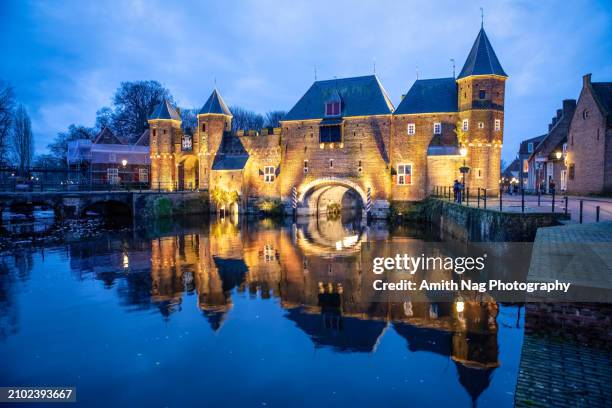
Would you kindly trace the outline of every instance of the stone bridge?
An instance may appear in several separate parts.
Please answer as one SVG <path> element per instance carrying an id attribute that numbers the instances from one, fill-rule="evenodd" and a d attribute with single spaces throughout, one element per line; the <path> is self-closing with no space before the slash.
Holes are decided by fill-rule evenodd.
<path id="1" fill-rule="evenodd" d="M 136 218 L 147 218 L 163 216 L 198 214 L 208 213 L 209 209 L 208 192 L 202 192 L 112 191 L 61 191 L 56 192 L 0 192 L 0 213 L 7 210 L 29 214 L 38 206 L 52 209 L 57 218 L 79 218 L 84 216 L 90 211 L 106 216 L 115 215 L 129 216 Z"/>

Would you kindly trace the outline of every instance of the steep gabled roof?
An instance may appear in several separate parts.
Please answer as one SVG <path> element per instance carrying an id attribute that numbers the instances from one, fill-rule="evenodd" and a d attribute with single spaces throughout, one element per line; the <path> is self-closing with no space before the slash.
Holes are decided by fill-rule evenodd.
<path id="1" fill-rule="evenodd" d="M 94 140 L 94 144 L 124 144 L 124 142 L 118 137 L 107 127 L 105 127 L 97 135 Z"/>
<path id="2" fill-rule="evenodd" d="M 483 28 L 481 28 L 463 67 L 457 79 L 460 79 L 468 76 L 477 75 L 497 75 L 507 77 L 507 75 L 503 69 L 493 49 Z"/>
<path id="3" fill-rule="evenodd" d="M 439 112 L 455 112 L 458 110 L 457 105 L 457 86 L 454 78 L 437 78 L 439 79 L 416 80 L 394 113 L 397 114 L 436 113 Z"/>
<path id="4" fill-rule="evenodd" d="M 316 119 L 322 119 L 325 115 L 325 103 L 338 94 L 341 99 L 341 117 L 391 114 L 394 108 L 386 92 L 375 75 L 368 76 L 316 81 L 312 85 L 292 109 L 288 113 L 282 121 Z"/>
<path id="5" fill-rule="evenodd" d="M 156 107 L 151 114 L 149 118 L 150 120 L 157 119 L 169 119 L 181 121 L 180 115 L 178 112 L 166 98 L 158 105 Z"/>
<path id="6" fill-rule="evenodd" d="M 140 146 L 149 146 L 150 142 L 150 130 L 148 129 L 146 129 L 141 135 L 135 143 L 135 145 Z"/>
<path id="7" fill-rule="evenodd" d="M 225 103 L 219 92 L 215 88 L 212 93 L 199 112 L 199 114 L 221 114 L 231 116 L 233 115 Z"/>
<path id="8" fill-rule="evenodd" d="M 603 112 L 602 112 L 605 116 L 612 115 L 612 82 L 592 82 L 591 85 L 595 95 L 596 100 Z"/>
<path id="9" fill-rule="evenodd" d="M 530 154 L 532 153 L 528 151 L 528 145 L 529 143 L 533 143 L 533 148 L 534 152 L 535 150 L 538 145 L 546 136 L 546 134 L 528 139 L 521 141 L 519 149 L 519 154 Z"/>

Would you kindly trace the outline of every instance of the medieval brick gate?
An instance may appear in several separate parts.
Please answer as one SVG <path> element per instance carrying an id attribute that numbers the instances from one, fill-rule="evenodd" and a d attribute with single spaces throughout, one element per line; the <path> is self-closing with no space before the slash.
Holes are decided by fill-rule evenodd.
<path id="1" fill-rule="evenodd" d="M 343 210 L 349 210 L 357 212 L 361 212 L 362 217 L 365 219 L 372 206 L 370 197 L 367 189 L 365 190 L 356 183 L 348 179 L 336 177 L 326 177 L 313 180 L 296 188 L 296 197 L 292 200 L 292 204 L 295 205 L 297 215 L 302 216 L 313 216 L 327 214 L 330 210 L 332 205 L 338 205 Z"/>

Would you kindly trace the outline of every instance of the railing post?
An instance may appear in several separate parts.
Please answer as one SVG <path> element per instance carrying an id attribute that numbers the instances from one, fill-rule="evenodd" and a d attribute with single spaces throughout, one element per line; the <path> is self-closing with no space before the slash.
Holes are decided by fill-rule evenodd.
<path id="1" fill-rule="evenodd" d="M 522 186 L 521 189 L 521 208 L 523 214 L 525 211 L 525 195 L 524 186 Z M 538 207 L 539 205 L 539 201 L 540 197 L 538 193 L 538 195 Z"/>
<path id="2" fill-rule="evenodd" d="M 568 197 L 566 194 L 564 198 L 565 204 L 565 208 L 564 212 L 566 216 L 568 213 Z"/>
<path id="3" fill-rule="evenodd" d="M 469 187 L 467 187 L 466 190 L 466 204 L 469 208 Z"/>
<path id="4" fill-rule="evenodd" d="M 552 203 L 551 207 L 552 209 L 552 213 L 556 212 L 555 211 L 555 190 L 553 190 L 552 193 Z"/>
<path id="5" fill-rule="evenodd" d="M 599 222 L 600 220 L 600 206 L 596 206 L 596 222 Z"/>
<path id="6" fill-rule="evenodd" d="M 538 190 L 537 197 L 538 207 L 540 207 L 541 203 L 541 194 L 539 188 Z"/>
<path id="7" fill-rule="evenodd" d="M 483 189 L 484 195 L 484 209 L 487 209 L 487 189 L 485 188 Z"/>
<path id="8" fill-rule="evenodd" d="M 583 200 L 580 200 L 579 213 L 579 223 L 582 224 L 583 222 Z"/>
<path id="9" fill-rule="evenodd" d="M 502 212 L 503 210 L 503 191 L 502 187 L 500 187 L 499 196 L 499 211 Z"/>
<path id="10" fill-rule="evenodd" d="M 481 197 L 480 190 L 481 190 L 479 186 L 478 188 L 477 197 L 477 207 L 480 208 L 480 201 Z"/>

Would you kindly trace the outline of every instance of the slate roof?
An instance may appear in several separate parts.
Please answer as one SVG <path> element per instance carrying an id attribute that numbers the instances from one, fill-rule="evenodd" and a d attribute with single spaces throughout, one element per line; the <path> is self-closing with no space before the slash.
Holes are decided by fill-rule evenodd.
<path id="1" fill-rule="evenodd" d="M 233 115 L 225 103 L 223 99 L 217 90 L 218 89 L 214 89 L 212 93 L 199 112 L 199 114 L 221 114 L 231 116 Z"/>
<path id="2" fill-rule="evenodd" d="M 457 79 L 473 75 L 497 75 L 507 77 L 507 75 L 503 69 L 493 49 L 483 28 L 481 28 L 466 61 Z"/>
<path id="3" fill-rule="evenodd" d="M 524 155 L 529 155 L 532 153 L 528 151 L 528 145 L 529 143 L 533 143 L 533 150 L 535 151 L 538 145 L 546 136 L 546 134 L 532 138 L 528 139 L 527 139 L 521 142 L 519 150 L 519 154 Z"/>
<path id="4" fill-rule="evenodd" d="M 212 166 L 212 170 L 243 170 L 249 157 L 248 155 L 216 155 Z"/>
<path id="5" fill-rule="evenodd" d="M 439 78 L 435 79 L 416 80 L 395 111 L 395 114 L 410 114 L 425 113 L 448 112 L 457 112 L 457 86 L 454 78 Z"/>
<path id="6" fill-rule="evenodd" d="M 386 92 L 375 75 L 366 76 L 318 81 L 313 83 L 307 91 L 291 110 L 290 110 L 282 121 L 316 119 L 321 119 L 325 117 L 325 103 L 339 95 L 341 100 L 341 117 L 391 114 L 394 108 Z"/>
<path id="7" fill-rule="evenodd" d="M 212 170 L 243 170 L 249 158 L 249 156 L 240 139 L 235 135 L 230 132 L 224 132 L 219 150 L 213 161 Z"/>
<path id="8" fill-rule="evenodd" d="M 596 97 L 598 103 L 603 111 L 603 114 L 608 116 L 612 115 L 612 82 L 592 82 L 591 85 Z"/>
<path id="9" fill-rule="evenodd" d="M 164 100 L 158 105 L 156 107 L 150 115 L 149 119 L 166 119 L 181 120 L 180 114 L 165 97 Z"/>
<path id="10" fill-rule="evenodd" d="M 148 129 L 146 129 L 138 139 L 135 143 L 135 145 L 140 146 L 149 146 L 150 144 L 150 130 Z"/>

